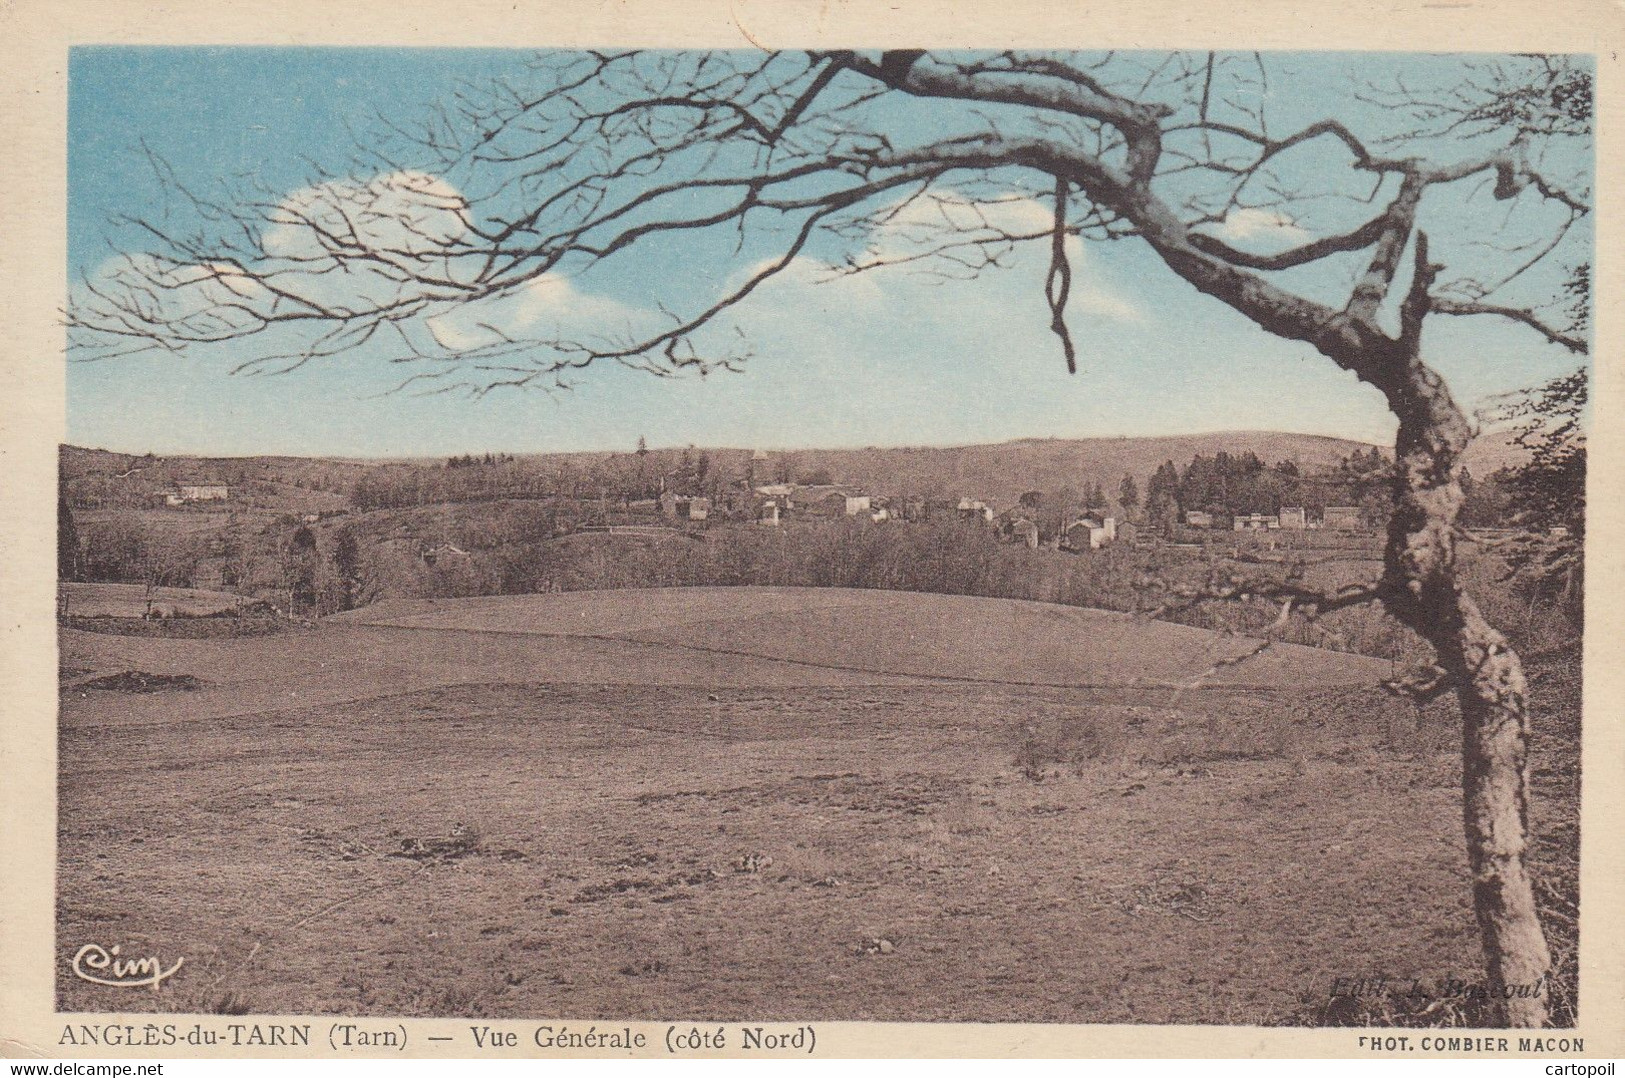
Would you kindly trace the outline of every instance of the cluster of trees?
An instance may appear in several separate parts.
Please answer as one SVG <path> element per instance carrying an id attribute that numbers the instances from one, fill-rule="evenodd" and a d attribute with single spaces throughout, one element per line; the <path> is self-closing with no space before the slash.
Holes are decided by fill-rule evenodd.
<path id="1" fill-rule="evenodd" d="M 349 499 L 354 510 L 365 512 L 382 509 L 400 509 L 449 502 L 473 502 L 512 498 L 542 497 L 554 493 L 558 485 L 555 477 L 538 467 L 521 462 L 492 467 L 448 463 L 443 467 L 415 464 L 393 464 L 376 466 L 362 473 L 350 488 Z"/>
<path id="2" fill-rule="evenodd" d="M 81 579 L 81 558 L 80 541 L 75 520 L 65 492 L 59 492 L 57 538 L 58 580 L 70 581 Z"/>
<path id="3" fill-rule="evenodd" d="M 1579 629 L 1584 625 L 1584 545 L 1586 530 L 1587 447 L 1585 426 L 1589 391 L 1589 370 L 1584 366 L 1509 397 L 1494 418 L 1512 422 L 1514 442 L 1530 454 L 1526 463 L 1496 472 L 1487 483 L 1472 484 L 1469 506 L 1500 503 L 1501 523 L 1513 524 L 1520 532 L 1500 551 L 1517 586 L 1528 596 L 1531 607 L 1540 603 L 1556 604 Z"/>
<path id="4" fill-rule="evenodd" d="M 493 543 L 503 512 L 479 524 L 461 520 L 454 536 L 469 556 L 439 559 L 432 567 L 376 555 L 369 560 L 369 596 L 381 588 L 404 597 L 457 597 L 620 588 L 748 585 L 870 588 L 1019 599 L 1130 612 L 1156 607 L 1167 595 L 1147 581 L 1200 583 L 1214 566 L 1205 556 L 1169 548 L 1107 547 L 1086 558 L 1060 558 L 999 541 L 995 531 L 950 517 L 933 517 L 912 528 L 874 528 L 854 519 L 811 528 L 739 528 L 718 539 L 581 536 L 562 542 L 545 542 L 536 537 Z M 1425 657 L 1427 648 L 1417 636 L 1371 608 L 1360 607 L 1329 614 L 1313 624 L 1297 614 L 1274 634 L 1287 641 L 1409 661 Z M 1473 577 L 1498 615 L 1517 632 L 1518 643 L 1547 644 L 1574 630 L 1556 608 L 1529 605 L 1501 571 L 1502 560 L 1486 553 L 1476 559 Z M 1209 629 L 1256 633 L 1279 618 L 1279 604 L 1261 599 L 1245 602 L 1214 600 L 1163 611 L 1162 618 Z"/>
<path id="5" fill-rule="evenodd" d="M 668 493 L 684 497 L 705 496 L 715 499 L 765 483 L 832 484 L 839 480 L 826 465 L 806 465 L 796 453 L 777 453 L 769 460 L 753 460 L 745 453 L 690 448 L 651 450 L 641 438 L 633 452 L 590 455 L 516 457 L 509 453 L 451 456 L 438 463 L 400 463 L 366 467 L 347 491 L 352 505 L 358 511 L 409 508 L 445 503 L 468 503 L 510 499 L 560 498 L 622 506 Z M 1097 483 L 1090 504 L 1106 505 L 1104 494 Z"/>
<path id="6" fill-rule="evenodd" d="M 648 587 L 749 585 L 870 588 L 1039 600 L 1131 610 L 1135 607 L 1134 571 L 1088 559 L 1058 559 L 1000 542 L 993 530 L 949 518 L 935 517 L 917 527 L 881 529 L 853 519 L 810 528 L 739 528 L 728 533 L 724 542 L 678 536 L 656 539 L 586 535 L 562 542 L 529 542 L 472 552 L 470 557 L 437 565 L 419 582 L 429 596 L 457 596 Z"/>
<path id="7" fill-rule="evenodd" d="M 481 457 L 470 454 L 465 454 L 461 456 L 451 456 L 446 459 L 444 466 L 448 468 L 465 468 L 479 466 L 490 466 L 496 464 L 512 463 L 515 459 L 512 454 L 502 453 L 494 454 L 487 452 Z"/>
<path id="8" fill-rule="evenodd" d="M 364 561 L 360 542 L 350 525 L 342 526 L 332 533 L 325 550 L 319 544 L 316 532 L 302 523 L 290 533 L 280 552 L 280 589 L 286 593 L 289 616 L 317 616 L 352 609 L 376 597 L 379 581 Z"/>
<path id="9" fill-rule="evenodd" d="M 58 502 L 57 558 L 59 580 L 141 584 L 156 587 L 196 587 L 217 585 L 243 594 L 270 593 L 282 596 L 290 613 L 312 615 L 351 609 L 375 598 L 381 579 L 365 564 L 359 539 L 348 525 L 338 528 L 323 551 L 314 530 L 303 523 L 291 528 L 274 525 L 262 531 L 234 527 L 211 533 L 186 534 L 150 525 L 133 513 L 118 513 L 80 526 L 65 494 Z"/>
<path id="10" fill-rule="evenodd" d="M 1514 507 L 1514 523 L 1536 529 L 1564 528 L 1578 538 L 1585 532 L 1587 457 L 1584 422 L 1588 403 L 1588 369 L 1581 368 L 1514 395 L 1497 416 L 1514 422 L 1514 442 L 1530 453 L 1527 464 L 1500 472 L 1494 477 L 1508 488 Z"/>
<path id="11" fill-rule="evenodd" d="M 642 487 L 635 489 L 622 488 L 623 496 L 630 499 L 653 497 L 664 491 L 683 496 L 717 496 L 725 489 L 736 484 L 739 478 L 725 475 L 722 469 L 716 467 L 709 452 L 684 449 L 667 474 L 661 475 L 647 467 L 639 468 L 635 475 Z M 648 456 L 638 458 L 646 464 Z"/>
<path id="12" fill-rule="evenodd" d="M 65 499 L 59 501 L 58 561 L 60 579 L 142 584 L 170 587 L 191 587 L 197 584 L 200 565 L 209 553 L 209 543 L 197 537 L 159 533 L 132 515 L 121 515 L 77 527 Z"/>
<path id="13" fill-rule="evenodd" d="M 1029 491 L 1020 496 L 1018 501 L 1022 508 L 1040 508 L 1045 504 L 1065 503 L 1078 505 L 1088 510 L 1108 510 L 1109 500 L 1101 483 L 1096 482 L 1091 485 L 1087 484 L 1080 492 L 1068 486 L 1052 496 L 1040 491 Z M 1132 477 L 1125 476 L 1124 481 L 1132 486 L 1133 482 Z"/>
<path id="14" fill-rule="evenodd" d="M 1392 508 L 1392 462 L 1376 446 L 1368 450 L 1356 449 L 1331 468 L 1306 473 L 1290 459 L 1268 466 L 1251 451 L 1233 455 L 1222 450 L 1211 456 L 1197 454 L 1181 469 L 1168 460 L 1149 478 L 1146 490 L 1146 516 L 1154 523 L 1169 527 L 1193 509 L 1227 517 L 1254 513 L 1277 514 L 1283 506 L 1302 506 L 1313 516 L 1331 505 L 1359 506 L 1368 524 L 1379 527 Z"/>
<path id="15" fill-rule="evenodd" d="M 664 491 L 686 496 L 715 496 L 739 486 L 747 477 L 740 468 L 721 465 L 713 455 L 702 450 L 644 451 L 590 456 L 516 458 L 509 454 L 453 457 L 441 464 L 402 463 L 370 467 L 358 477 L 348 492 L 352 506 L 360 511 L 511 499 L 563 498 L 619 504 L 656 497 Z"/>

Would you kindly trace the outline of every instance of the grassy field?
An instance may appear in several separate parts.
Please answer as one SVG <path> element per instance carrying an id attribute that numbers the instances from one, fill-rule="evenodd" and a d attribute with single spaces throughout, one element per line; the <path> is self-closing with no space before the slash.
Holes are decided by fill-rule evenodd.
<path id="1" fill-rule="evenodd" d="M 1420 713 L 1371 687 L 1386 662 L 1283 646 L 1227 667 L 1255 644 L 1194 629 L 1042 604 L 896 593 L 785 589 L 699 589 L 392 603 L 277 636 L 195 640 L 63 632 L 58 943 L 64 962 L 87 941 L 187 962 L 161 993 L 121 992 L 62 977 L 62 1009 L 519 1016 L 1240 1023 L 1347 1020 L 1324 1010 L 1333 977 L 1479 978 L 1460 831 L 1456 736 L 1444 707 Z M 1543 674 L 1534 681 L 1544 718 L 1535 803 L 1543 871 L 1563 889 L 1575 842 L 1577 715 L 1573 679 Z"/>
<path id="2" fill-rule="evenodd" d="M 1162 684 L 1367 685 L 1393 672 L 1385 661 L 1291 645 L 1274 645 L 1240 665 L 1228 665 L 1256 650 L 1260 642 L 1117 613 L 1036 602 L 858 589 L 741 587 L 737 588 L 660 588 L 534 596 L 495 596 L 467 600 L 387 602 L 338 617 L 337 621 L 428 630 L 555 635 L 626 641 L 630 644 L 799 663 L 826 668 L 960 680 L 1069 686 Z"/>

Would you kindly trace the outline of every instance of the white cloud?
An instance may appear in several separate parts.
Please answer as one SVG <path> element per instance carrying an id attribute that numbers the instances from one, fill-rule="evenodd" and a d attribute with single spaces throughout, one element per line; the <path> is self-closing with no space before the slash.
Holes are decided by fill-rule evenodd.
<path id="1" fill-rule="evenodd" d="M 944 189 L 927 198 L 900 200 L 872 231 L 863 258 L 879 262 L 918 259 L 949 238 L 960 241 L 983 238 L 997 242 L 999 236 L 1041 236 L 1053 226 L 1053 207 L 1031 197 L 976 200 L 954 189 Z M 1144 314 L 1133 301 L 1110 288 L 1093 265 L 1081 236 L 1071 235 L 1065 240 L 1065 252 L 1072 268 L 1072 286 L 1068 308 L 1097 317 L 1136 323 L 1144 321 Z M 1023 253 L 1011 262 L 1048 266 L 1048 250 L 1040 242 L 1030 241 L 1017 245 Z M 997 268 L 984 271 L 989 274 L 1000 272 Z"/>
<path id="2" fill-rule="evenodd" d="M 425 321 L 428 328 L 440 346 L 449 349 L 467 349 L 500 343 L 504 337 L 515 339 L 602 337 L 605 333 L 638 320 L 642 312 L 610 298 L 580 290 L 571 278 L 550 272 L 506 293 L 483 300 L 453 306 Z"/>
<path id="3" fill-rule="evenodd" d="M 412 279 L 407 273 L 448 280 L 473 272 L 465 256 L 454 254 L 470 236 L 463 195 L 451 184 L 425 172 L 396 172 L 367 179 L 334 181 L 294 190 L 272 210 L 262 240 L 269 261 L 245 271 L 227 263 L 167 266 L 149 258 L 118 256 L 95 274 L 104 283 L 124 276 L 164 308 L 165 317 L 208 317 L 244 327 L 289 306 L 253 275 L 270 272 L 277 290 L 335 311 L 358 311 L 418 295 L 431 301 L 421 324 L 440 348 L 465 351 L 514 341 L 566 340 L 597 344 L 626 342 L 670 324 L 667 317 L 591 291 L 584 279 L 553 272 L 484 299 L 461 301 L 454 290 Z M 907 272 L 852 271 L 804 253 L 759 286 L 738 312 L 743 323 L 758 323 L 754 331 L 812 342 L 842 335 L 907 331 L 924 310 L 937 310 L 936 280 Z M 1010 198 L 978 202 L 949 189 L 930 199 L 896 203 L 862 244 L 859 259 L 924 253 L 946 236 L 1044 233 L 1053 212 L 1041 199 Z M 1082 241 L 1074 235 L 1065 244 L 1073 269 L 1070 309 L 1080 316 L 1129 323 L 1146 321 L 1136 302 L 1109 287 Z M 1049 257 L 1046 244 L 1024 243 L 1010 267 L 988 269 L 976 286 L 994 310 L 1034 304 Z M 717 297 L 732 292 L 776 258 L 737 267 L 721 284 Z M 332 258 L 335 243 L 363 257 L 357 262 Z"/>
<path id="4" fill-rule="evenodd" d="M 467 253 L 469 230 L 466 199 L 455 187 L 440 177 L 417 171 L 397 171 L 362 180 L 335 180 L 295 190 L 268 212 L 260 242 L 269 261 L 257 269 L 283 291 L 327 309 L 357 312 L 415 298 L 447 295 L 450 286 L 472 277 L 477 262 Z"/>
<path id="5" fill-rule="evenodd" d="M 348 253 L 370 253 L 385 259 L 398 259 L 406 255 L 442 254 L 453 248 L 469 233 L 465 198 L 455 187 L 440 177 L 418 171 L 397 171 L 365 180 L 335 180 L 303 188 L 289 194 L 268 216 L 271 223 L 261 237 L 268 255 L 285 259 L 329 261 L 336 246 Z"/>
<path id="6" fill-rule="evenodd" d="M 862 260 L 883 263 L 926 256 L 943 243 L 980 239 L 997 242 L 1001 236 L 1044 234 L 1053 224 L 1053 210 L 1028 197 L 977 200 L 951 187 L 900 200 L 876 212 Z"/>
<path id="7" fill-rule="evenodd" d="M 178 264 L 144 253 L 125 253 L 109 256 L 88 273 L 87 280 L 74 286 L 72 302 L 84 317 L 110 324 L 141 320 L 154 329 L 160 324 L 184 325 L 189 333 L 200 335 L 223 333 L 229 327 L 250 328 L 271 311 L 275 296 L 254 277 L 231 263 Z"/>
<path id="8" fill-rule="evenodd" d="M 1310 239 L 1310 234 L 1280 210 L 1260 208 L 1239 208 L 1229 212 L 1216 232 L 1220 237 L 1233 241 L 1263 239 L 1287 243 L 1297 243 Z"/>
<path id="9" fill-rule="evenodd" d="M 1074 292 L 1067 306 L 1093 316 L 1133 323 L 1142 323 L 1146 320 L 1144 312 L 1130 300 L 1090 282 L 1086 282 L 1084 289 Z"/>
<path id="10" fill-rule="evenodd" d="M 640 315 L 646 323 L 650 316 L 606 297 L 586 292 L 565 275 L 547 274 L 494 296 L 468 303 L 451 284 L 473 278 L 474 257 L 464 253 L 470 234 L 465 198 L 452 184 L 425 172 L 400 171 L 361 180 L 337 180 L 295 190 L 269 211 L 260 239 L 267 259 L 246 269 L 227 263 L 171 264 L 146 254 L 117 255 L 100 264 L 77 294 L 80 305 L 97 304 L 116 319 L 119 296 L 161 323 L 186 320 L 189 331 L 218 335 L 227 327 L 248 328 L 261 320 L 298 309 L 300 299 L 329 311 L 362 313 L 397 301 L 428 300 L 427 328 L 441 347 L 462 349 L 494 344 L 506 338 L 555 338 L 613 334 Z M 97 301 L 91 288 L 115 299 Z"/>
<path id="11" fill-rule="evenodd" d="M 263 236 L 267 253 L 298 266 L 290 276 L 307 280 L 325 303 L 352 306 L 387 302 L 417 293 L 435 298 L 434 313 L 423 321 L 438 345 L 449 350 L 471 349 L 511 340 L 602 339 L 649 315 L 607 297 L 582 290 L 570 276 L 550 272 L 500 293 L 472 301 L 453 298 L 457 293 L 434 282 L 469 282 L 482 260 L 466 252 L 480 245 L 471 238 L 467 201 L 456 187 L 441 177 L 418 171 L 399 171 L 360 181 L 333 181 L 291 193 L 270 216 L 275 223 Z M 360 263 L 333 261 L 329 255 L 335 242 L 368 256 Z M 308 276 L 303 270 L 306 261 L 315 268 Z M 427 281 L 400 278 L 412 274 Z"/>
<path id="12" fill-rule="evenodd" d="M 828 307 L 837 303 L 847 310 L 860 309 L 871 310 L 889 298 L 883 282 L 875 273 L 856 273 L 816 258 L 799 254 L 780 270 L 757 285 L 751 298 L 759 297 L 784 309 Z M 751 278 L 779 261 L 779 256 L 769 256 L 735 270 L 727 278 L 719 295 L 731 294 Z"/>

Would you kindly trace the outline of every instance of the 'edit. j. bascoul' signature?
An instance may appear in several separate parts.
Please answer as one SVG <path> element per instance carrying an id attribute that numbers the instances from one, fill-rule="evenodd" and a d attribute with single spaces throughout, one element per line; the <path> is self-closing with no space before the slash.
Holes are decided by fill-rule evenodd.
<path id="1" fill-rule="evenodd" d="M 156 991 L 163 981 L 174 975 L 184 963 L 184 958 L 177 958 L 172 966 L 165 970 L 161 959 L 156 956 L 128 959 L 120 957 L 121 945 L 115 945 L 109 950 L 97 944 L 87 944 L 79 949 L 72 960 L 72 969 L 75 975 L 88 982 L 112 987 L 139 987 L 150 986 Z"/>

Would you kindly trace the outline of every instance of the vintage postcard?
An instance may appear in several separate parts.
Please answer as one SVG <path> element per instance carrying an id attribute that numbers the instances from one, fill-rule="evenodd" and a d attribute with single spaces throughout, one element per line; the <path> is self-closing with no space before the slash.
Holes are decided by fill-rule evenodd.
<path id="1" fill-rule="evenodd" d="M 1598 141 L 1621 115 L 1616 6 L 1438 3 L 1301 24 L 1294 5 L 1059 12 L 1050 5 L 806 5 L 469 6 L 466 23 L 420 4 L 291 5 L 283 23 L 245 5 L 9 5 L 7 121 L 20 135 L 7 230 L 5 669 L 2 1054 L 38 1057 L 1262 1055 L 1590 1060 L 1625 1048 L 1621 959 L 1620 482 L 1618 145 Z"/>

